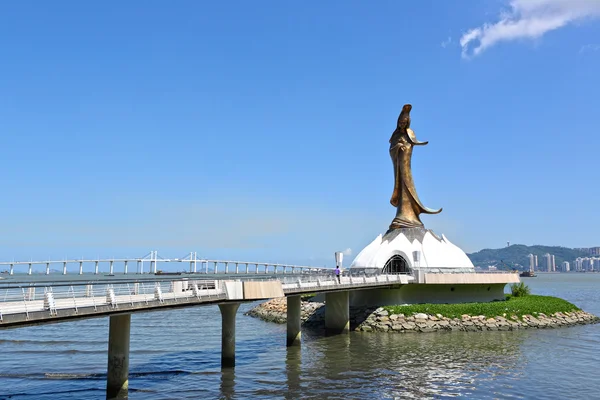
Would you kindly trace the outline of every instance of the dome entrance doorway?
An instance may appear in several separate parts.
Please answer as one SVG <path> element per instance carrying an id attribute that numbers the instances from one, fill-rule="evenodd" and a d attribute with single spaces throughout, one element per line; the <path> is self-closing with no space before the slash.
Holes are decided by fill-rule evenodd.
<path id="1" fill-rule="evenodd" d="M 395 255 L 389 259 L 386 263 L 383 269 L 383 274 L 412 274 L 408 263 L 405 258 L 399 255 Z"/>

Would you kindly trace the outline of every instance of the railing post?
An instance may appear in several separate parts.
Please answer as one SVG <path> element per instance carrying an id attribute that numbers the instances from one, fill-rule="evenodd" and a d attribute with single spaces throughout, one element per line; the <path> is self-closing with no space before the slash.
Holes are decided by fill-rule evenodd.
<path id="1" fill-rule="evenodd" d="M 10 264 L 10 275 L 13 275 L 14 273 L 14 265 L 12 264 Z"/>
<path id="2" fill-rule="evenodd" d="M 49 275 L 50 273 L 50 263 L 46 263 L 46 275 Z"/>
<path id="3" fill-rule="evenodd" d="M 83 263 L 84 262 L 80 261 L 79 266 L 79 275 L 82 275 L 83 273 Z"/>
<path id="4" fill-rule="evenodd" d="M 93 272 L 97 275 L 99 272 L 99 265 L 98 267 L 99 261 L 95 261 L 95 272 Z"/>
<path id="5" fill-rule="evenodd" d="M 32 275 L 32 263 L 27 264 L 29 265 L 28 271 L 28 275 Z"/>
<path id="6" fill-rule="evenodd" d="M 239 272 L 239 268 L 238 263 L 235 263 L 236 268 L 235 269 L 235 273 L 238 274 Z"/>
<path id="7" fill-rule="evenodd" d="M 249 271 L 249 267 L 247 262 L 245 265 L 245 272 L 247 275 Z"/>
<path id="8" fill-rule="evenodd" d="M 109 270 L 109 275 L 113 275 L 114 267 L 114 261 L 112 260 L 110 261 Z"/>
<path id="9" fill-rule="evenodd" d="M 66 275 L 67 273 L 67 262 L 63 262 L 63 275 Z"/>
<path id="10" fill-rule="evenodd" d="M 228 262 L 226 262 L 225 265 L 225 274 L 228 274 Z"/>
<path id="11" fill-rule="evenodd" d="M 127 274 L 128 272 L 128 262 L 126 259 L 124 262 L 124 274 Z"/>
<path id="12" fill-rule="evenodd" d="M 216 264 L 218 264 L 215 260 L 214 265 L 214 274 L 217 274 L 218 269 L 218 265 Z"/>
<path id="13" fill-rule="evenodd" d="M 258 274 L 258 270 L 259 264 L 256 264 L 255 267 L 255 273 Z"/>

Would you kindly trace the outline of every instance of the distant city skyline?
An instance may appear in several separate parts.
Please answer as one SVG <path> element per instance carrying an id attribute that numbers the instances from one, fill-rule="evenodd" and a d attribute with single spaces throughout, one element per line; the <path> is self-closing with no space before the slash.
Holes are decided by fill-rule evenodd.
<path id="1" fill-rule="evenodd" d="M 573 262 L 573 268 L 569 261 L 563 261 L 560 266 L 560 268 L 557 268 L 554 255 L 547 253 L 544 256 L 544 265 L 540 266 L 538 263 L 538 256 L 530 253 L 527 257 L 529 264 L 529 271 L 534 272 L 600 272 L 600 257 L 577 257 Z M 594 247 L 592 248 L 579 248 L 576 250 L 588 251 L 590 255 L 599 254 L 600 247 Z"/>
<path id="2" fill-rule="evenodd" d="M 600 85 L 600 2 L 540 0 L 526 7 L 525 0 L 389 2 L 375 5 L 359 2 L 305 4 L 270 1 L 265 8 L 249 2 L 230 3 L 183 1 L 168 5 L 160 2 L 57 2 L 49 3 L 6 2 L 0 15 L 0 42 L 4 59 L 0 65 L 1 177 L 0 216 L 0 259 L 142 256 L 153 249 L 174 258 L 194 251 L 203 257 L 334 266 L 334 251 L 345 251 L 345 265 L 378 234 L 386 231 L 396 211 L 389 203 L 393 185 L 388 141 L 403 103 L 413 104 L 411 129 L 429 145 L 415 149 L 412 161 L 415 185 L 423 204 L 444 210 L 441 214 L 422 217 L 426 227 L 445 237 L 469 253 L 486 248 L 502 248 L 507 242 L 585 247 L 598 245 L 595 227 L 600 223 L 594 200 L 600 195 L 596 171 L 586 161 L 596 157 L 600 139 L 596 132 L 597 89 Z M 585 186 L 587 195 L 567 207 L 562 196 L 539 196 L 552 188 L 561 193 L 574 193 Z"/>

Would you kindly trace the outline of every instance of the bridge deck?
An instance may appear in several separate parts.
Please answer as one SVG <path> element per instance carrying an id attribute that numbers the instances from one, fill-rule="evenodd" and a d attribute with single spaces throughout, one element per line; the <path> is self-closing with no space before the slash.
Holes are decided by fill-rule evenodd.
<path id="1" fill-rule="evenodd" d="M 414 278 L 404 275 L 379 275 L 370 277 L 342 277 L 340 283 L 332 276 L 304 276 L 292 277 L 279 280 L 267 280 L 203 281 L 180 278 L 169 281 L 162 280 L 153 282 L 86 283 L 76 282 L 72 285 L 61 284 L 56 286 L 22 286 L 14 285 L 7 289 L 0 288 L 0 297 L 4 290 L 3 302 L 0 298 L 0 329 L 17 326 L 57 322 L 72 319 L 89 318 L 127 312 L 141 312 L 169 308 L 202 305 L 231 301 L 253 301 L 261 299 L 256 297 L 248 298 L 239 293 L 229 293 L 226 282 L 237 282 L 241 285 L 245 282 L 263 282 L 278 285 L 284 295 L 297 295 L 305 293 L 360 289 L 409 283 Z M 261 297 L 267 299 L 272 297 Z"/>

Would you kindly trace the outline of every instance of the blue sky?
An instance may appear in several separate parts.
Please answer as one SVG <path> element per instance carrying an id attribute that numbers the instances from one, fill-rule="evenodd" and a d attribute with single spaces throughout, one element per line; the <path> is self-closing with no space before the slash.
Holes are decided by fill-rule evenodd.
<path id="1" fill-rule="evenodd" d="M 445 209 L 441 214 L 423 217 L 425 225 L 469 251 L 513 243 L 574 246 L 600 246 L 598 202 L 598 90 L 600 86 L 600 2 L 595 0 L 433 1 L 413 2 L 277 2 L 131 1 L 127 2 L 21 1 L 0 5 L 0 227 L 1 259 L 96 256 L 140 256 L 155 248 L 164 256 L 179 257 L 192 250 L 205 257 L 333 265 L 333 251 L 348 249 L 350 259 L 388 226 L 396 211 L 388 204 L 393 184 L 388 142 L 403 103 L 413 103 L 412 126 L 419 139 L 431 142 L 413 153 L 414 182 L 425 206 Z"/>

